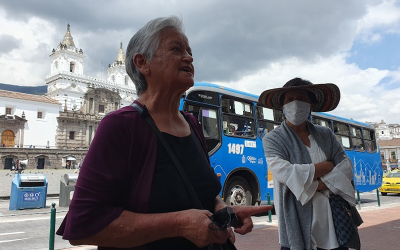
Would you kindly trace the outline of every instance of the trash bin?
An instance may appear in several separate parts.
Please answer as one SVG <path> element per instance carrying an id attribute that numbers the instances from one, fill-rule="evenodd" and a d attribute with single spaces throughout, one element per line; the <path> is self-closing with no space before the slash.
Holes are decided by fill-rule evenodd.
<path id="1" fill-rule="evenodd" d="M 47 191 L 48 183 L 46 176 L 43 174 L 15 174 L 15 175 L 12 181 L 9 210 L 14 210 L 36 208 L 45 208 L 46 206 Z"/>
<path id="2" fill-rule="evenodd" d="M 63 174 L 65 175 L 61 176 L 60 185 L 59 203 L 59 207 L 69 207 L 70 204 L 72 199 L 75 188 L 75 184 L 76 184 L 78 178 L 78 174 Z"/>

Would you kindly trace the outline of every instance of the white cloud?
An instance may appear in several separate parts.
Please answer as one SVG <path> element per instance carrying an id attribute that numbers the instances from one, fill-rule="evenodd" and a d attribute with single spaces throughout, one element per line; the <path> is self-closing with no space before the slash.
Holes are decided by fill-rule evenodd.
<path id="1" fill-rule="evenodd" d="M 21 41 L 19 48 L 0 55 L 0 64 L 2 69 L 0 72 L 0 82 L 4 83 L 29 86 L 36 85 L 44 85 L 44 79 L 49 70 L 50 60 L 48 57 L 51 51 L 50 47 L 47 45 L 55 42 L 51 38 L 55 31 L 54 26 L 47 21 L 36 17 L 30 18 L 27 22 L 21 21 L 8 20 L 5 16 L 5 12 L 0 10 L 0 35 L 9 35 Z"/>
<path id="2" fill-rule="evenodd" d="M 358 33 L 363 42 L 370 43 L 375 43 L 381 41 L 382 34 L 387 33 L 400 33 L 400 6 L 398 6 L 398 1 L 394 0 L 379 1 L 378 5 L 373 4 L 368 6 L 366 15 L 358 21 Z M 374 3 L 377 1 L 373 1 Z"/>

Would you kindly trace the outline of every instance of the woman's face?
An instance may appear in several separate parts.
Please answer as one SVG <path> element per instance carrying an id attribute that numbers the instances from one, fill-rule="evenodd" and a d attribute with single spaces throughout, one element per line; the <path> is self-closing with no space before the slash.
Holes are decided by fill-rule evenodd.
<path id="1" fill-rule="evenodd" d="M 288 91 L 284 94 L 284 98 L 283 105 L 284 105 L 291 102 L 296 100 L 306 102 L 310 104 L 311 104 L 311 99 L 309 98 L 308 91 L 299 89 L 300 90 L 292 90 Z"/>
<path id="2" fill-rule="evenodd" d="M 155 83 L 162 88 L 172 88 L 175 90 L 183 92 L 194 85 L 194 70 L 192 53 L 186 36 L 182 33 L 172 28 L 168 28 L 161 32 L 159 45 L 152 58 L 149 62 L 150 74 Z"/>

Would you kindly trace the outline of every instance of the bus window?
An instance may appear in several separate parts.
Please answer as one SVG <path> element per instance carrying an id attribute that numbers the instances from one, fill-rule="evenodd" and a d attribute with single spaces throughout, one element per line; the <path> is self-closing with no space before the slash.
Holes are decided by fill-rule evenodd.
<path id="1" fill-rule="evenodd" d="M 343 123 L 335 122 L 334 121 L 333 126 L 335 135 L 338 140 L 346 150 L 351 148 L 350 144 L 349 129 L 348 125 Z"/>
<path id="2" fill-rule="evenodd" d="M 201 118 L 202 116 L 201 122 L 203 130 L 203 133 L 206 139 L 219 139 L 218 123 L 217 118 L 217 111 L 212 109 L 202 108 L 201 107 L 202 114 Z"/>
<path id="3" fill-rule="evenodd" d="M 275 124 L 271 122 L 263 121 L 258 121 L 258 135 L 261 140 L 264 136 L 266 134 L 274 129 L 280 125 L 276 124 Z"/>
<path id="4" fill-rule="evenodd" d="M 284 118 L 283 120 L 283 112 L 280 110 L 274 110 L 274 120 L 277 122 L 283 122 Z"/>
<path id="5" fill-rule="evenodd" d="M 350 132 L 351 136 L 352 148 L 355 150 L 364 151 L 364 147 L 362 137 L 361 128 L 357 128 L 357 127 L 350 126 Z"/>
<path id="6" fill-rule="evenodd" d="M 226 115 L 224 113 L 223 118 L 223 123 L 224 133 L 227 135 L 231 135 L 249 137 L 253 137 L 255 136 L 254 129 L 254 123 L 253 119 L 251 119 L 243 117 Z"/>
<path id="7" fill-rule="evenodd" d="M 263 107 L 261 106 L 257 106 L 257 108 L 258 128 L 257 129 L 259 138 L 262 139 L 264 136 L 266 134 L 274 129 L 279 126 L 283 119 L 282 115 L 282 111 Z"/>
<path id="8" fill-rule="evenodd" d="M 330 122 L 330 121 L 324 119 L 318 118 L 314 116 L 312 118 L 312 123 L 318 125 L 327 127 L 331 129 Z"/>
<path id="9" fill-rule="evenodd" d="M 269 108 L 261 107 L 257 107 L 257 109 L 258 119 L 269 120 L 274 121 L 274 110 Z"/>
<path id="10" fill-rule="evenodd" d="M 221 104 L 223 115 L 223 128 L 226 135 L 238 136 L 251 137 L 255 137 L 254 115 L 253 110 L 253 104 L 247 102 L 235 100 L 223 97 L 221 99 Z"/>
<path id="11" fill-rule="evenodd" d="M 363 133 L 365 145 L 367 152 L 375 152 L 377 148 L 376 143 L 374 131 L 372 130 L 367 129 L 363 128 Z"/>
<path id="12" fill-rule="evenodd" d="M 184 111 L 190 113 L 196 117 L 198 119 L 199 119 L 199 115 L 200 107 L 191 105 L 187 105 L 187 103 L 184 108 Z M 199 122 L 201 122 L 200 119 Z"/>
<path id="13" fill-rule="evenodd" d="M 259 106 L 257 108 L 257 118 L 263 120 L 268 120 L 278 122 L 282 122 L 283 120 L 283 115 L 282 111 L 278 110 L 276 110 Z"/>
<path id="14" fill-rule="evenodd" d="M 222 98 L 221 101 L 221 108 L 223 113 L 230 113 L 231 108 L 230 110 L 230 108 L 229 99 Z"/>
<path id="15" fill-rule="evenodd" d="M 207 145 L 210 155 L 217 150 L 220 144 L 220 135 L 218 123 L 218 113 L 216 109 L 212 109 L 205 107 L 201 107 L 192 105 L 186 103 L 184 107 L 184 111 L 193 114 L 199 121 L 202 127 L 203 133 L 206 140 Z"/>

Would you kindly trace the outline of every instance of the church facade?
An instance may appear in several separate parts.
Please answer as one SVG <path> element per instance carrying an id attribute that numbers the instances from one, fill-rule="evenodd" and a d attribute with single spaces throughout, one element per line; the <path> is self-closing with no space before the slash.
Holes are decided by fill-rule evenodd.
<path id="1" fill-rule="evenodd" d="M 63 108 L 60 112 L 58 119 L 56 146 L 58 148 L 88 148 L 93 138 L 98 125 L 104 115 L 119 108 L 130 104 L 137 97 L 134 84 L 126 73 L 125 66 L 125 56 L 121 42 L 119 51 L 114 62 L 109 65 L 107 72 L 107 80 L 104 80 L 84 75 L 84 55 L 83 50 L 76 47 L 68 24 L 66 33 L 63 39 L 57 47 L 52 50 L 50 68 L 50 73 L 46 78 L 46 83 L 48 87 L 47 95 L 62 104 Z"/>
<path id="2" fill-rule="evenodd" d="M 126 73 L 125 66 L 125 56 L 121 43 L 119 51 L 114 62 L 109 65 L 107 73 L 107 80 L 104 80 L 84 75 L 84 55 L 83 50 L 76 47 L 68 24 L 66 33 L 63 39 L 57 47 L 52 50 L 50 68 L 50 73 L 46 78 L 46 83 L 48 87 L 47 95 L 62 104 L 63 108 L 60 112 L 58 119 L 56 146 L 58 148 L 88 148 L 93 138 L 98 125 L 105 114 L 118 109 L 123 106 L 129 105 L 136 97 L 135 86 Z"/>
<path id="3" fill-rule="evenodd" d="M 76 167 L 84 158 L 102 118 L 108 113 L 130 104 L 137 98 L 135 87 L 125 70 L 125 55 L 121 44 L 115 60 L 108 67 L 106 80 L 84 75 L 85 64 L 84 60 L 85 56 L 83 50 L 75 46 L 69 23 L 64 37 L 57 47 L 52 50 L 50 57 L 50 74 L 46 76 L 47 93 L 42 99 L 50 100 L 51 105 L 51 112 L 47 115 L 54 114 L 53 123 L 48 123 L 51 127 L 38 127 L 38 119 L 28 119 L 17 112 L 15 118 L 11 123 L 5 109 L 4 114 L 0 114 L 0 133 L 6 131 L 10 134 L 5 141 L 7 145 L 0 150 L 0 158 L 3 164 L 0 169 L 9 169 L 11 162 L 28 159 L 28 168 L 49 168 Z M 44 134 L 52 139 L 45 142 L 35 143 L 32 148 L 33 135 L 39 135 Z M 9 131 L 13 131 L 14 141 L 19 146 L 11 150 L 11 135 Z M 15 111 L 21 110 L 17 100 L 13 107 Z M 34 107 L 34 111 L 39 115 L 39 111 L 43 111 L 43 107 Z M 32 133 L 27 133 L 28 128 L 38 128 Z M 41 102 L 33 106 L 40 106 Z M 4 99 L 0 95 L 0 100 Z M 35 151 L 40 151 L 36 155 Z M 14 149 L 15 153 L 11 153 Z M 21 94 L 16 92 L 12 93 Z"/>

